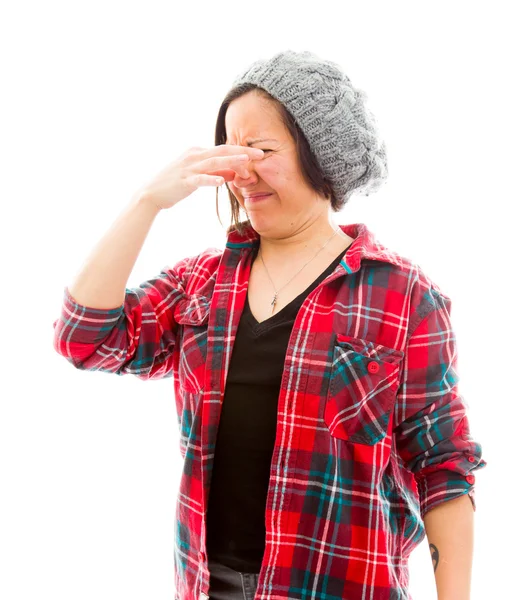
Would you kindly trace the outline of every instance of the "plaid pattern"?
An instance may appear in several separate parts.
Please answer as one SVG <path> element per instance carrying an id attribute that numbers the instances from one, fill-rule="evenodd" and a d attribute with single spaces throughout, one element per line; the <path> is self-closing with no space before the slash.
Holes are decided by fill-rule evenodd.
<path id="1" fill-rule="evenodd" d="M 417 265 L 383 246 L 363 223 L 339 225 L 340 229 L 356 240 L 333 272 L 308 297 L 300 308 L 288 345 L 278 405 L 276 443 L 273 456 L 265 517 L 266 546 L 255 599 L 299 598 L 379 600 L 408 599 L 408 556 L 424 537 L 424 513 L 441 503 L 467 493 L 475 511 L 473 471 L 485 466 L 480 445 L 470 435 L 465 401 L 458 391 L 456 342 L 450 319 L 451 302 Z M 127 291 L 123 306 L 110 310 L 94 309 L 77 304 L 66 287 L 61 315 L 54 323 L 54 348 L 76 368 L 134 375 L 143 380 L 173 376 L 183 469 L 177 500 L 175 527 L 175 600 L 206 600 L 210 589 L 205 548 L 205 514 L 224 388 L 238 323 L 244 306 L 250 272 L 250 252 L 259 235 L 249 226 L 244 235 L 231 230 L 224 250 L 213 248 L 164 268 L 159 275 Z"/>

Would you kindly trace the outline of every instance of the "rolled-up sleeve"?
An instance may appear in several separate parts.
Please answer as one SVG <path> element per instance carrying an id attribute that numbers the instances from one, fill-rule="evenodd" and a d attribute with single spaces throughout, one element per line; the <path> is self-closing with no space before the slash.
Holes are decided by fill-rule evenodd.
<path id="1" fill-rule="evenodd" d="M 131 374 L 143 380 L 156 379 L 172 376 L 173 356 L 177 330 L 175 315 L 178 306 L 185 296 L 185 285 L 191 258 L 184 258 L 172 267 L 165 266 L 158 275 L 142 283 L 137 287 L 127 288 L 124 302 L 121 306 L 110 309 L 98 309 L 85 306 L 77 302 L 66 287 L 60 317 L 53 322 L 54 331 L 53 346 L 57 353 L 63 356 L 77 369 L 109 372 L 119 375 Z"/>
<path id="2" fill-rule="evenodd" d="M 415 477 L 419 492 L 421 516 L 439 504 L 467 493 L 475 511 L 475 471 L 488 465 L 482 458 L 482 447 L 470 434 L 468 411 L 469 406 L 458 390 L 457 348 L 454 330 L 450 321 L 451 300 L 432 286 L 424 295 L 417 311 L 418 322 L 409 338 L 406 347 L 395 409 L 394 437 L 397 450 L 405 466 Z"/>

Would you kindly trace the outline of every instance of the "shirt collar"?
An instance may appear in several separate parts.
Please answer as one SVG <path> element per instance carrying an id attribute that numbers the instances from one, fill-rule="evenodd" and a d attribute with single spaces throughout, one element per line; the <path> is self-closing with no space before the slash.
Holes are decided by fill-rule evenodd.
<path id="1" fill-rule="evenodd" d="M 373 232 L 363 223 L 352 223 L 350 224 L 338 224 L 340 230 L 351 237 L 355 240 L 343 259 L 352 272 L 359 270 L 361 264 L 364 259 L 386 262 L 402 267 L 402 262 L 401 257 L 387 248 L 379 242 Z M 243 223 L 245 227 L 243 234 L 239 234 L 236 229 L 230 229 L 227 237 L 226 248 L 233 250 L 241 250 L 245 248 L 252 248 L 258 245 L 260 237 L 258 233 L 251 225 L 248 220 Z"/>

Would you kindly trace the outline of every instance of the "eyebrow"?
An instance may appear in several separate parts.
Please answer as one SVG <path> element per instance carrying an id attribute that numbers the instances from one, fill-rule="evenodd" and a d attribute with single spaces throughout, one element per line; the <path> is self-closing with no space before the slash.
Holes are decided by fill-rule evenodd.
<path id="1" fill-rule="evenodd" d="M 268 138 L 248 138 L 247 141 L 248 145 L 250 145 L 250 146 L 256 143 L 266 141 L 272 141 L 277 142 L 277 140 L 276 139 Z"/>
<path id="2" fill-rule="evenodd" d="M 249 138 L 247 139 L 247 143 L 250 147 L 251 146 L 256 143 L 267 141 L 268 141 L 278 142 L 278 140 L 271 138 Z"/>

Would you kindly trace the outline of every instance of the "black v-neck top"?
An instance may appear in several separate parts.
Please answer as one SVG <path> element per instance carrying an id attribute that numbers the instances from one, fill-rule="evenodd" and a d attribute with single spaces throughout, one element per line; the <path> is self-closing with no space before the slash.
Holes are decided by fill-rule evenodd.
<path id="1" fill-rule="evenodd" d="M 228 372 L 217 439 L 207 514 L 207 557 L 240 572 L 259 573 L 265 546 L 265 513 L 271 462 L 275 442 L 279 393 L 287 347 L 297 313 L 305 299 L 335 268 L 347 251 L 349 245 L 308 288 L 275 314 L 260 323 L 253 316 L 247 298 L 237 331 Z M 252 255 L 252 264 L 257 255 L 257 247 Z"/>

